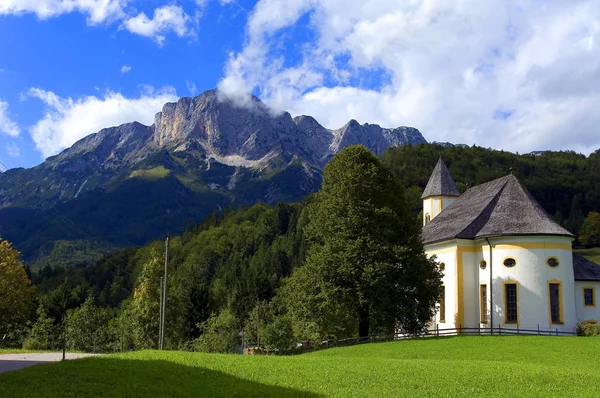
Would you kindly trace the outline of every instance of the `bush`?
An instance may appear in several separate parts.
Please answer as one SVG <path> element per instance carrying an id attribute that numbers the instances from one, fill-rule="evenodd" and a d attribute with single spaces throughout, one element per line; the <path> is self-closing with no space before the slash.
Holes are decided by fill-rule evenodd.
<path id="1" fill-rule="evenodd" d="M 23 343 L 23 348 L 30 350 L 45 350 L 54 349 L 59 343 L 59 333 L 53 319 L 48 316 L 44 307 L 41 303 L 37 311 L 37 316 L 39 316 L 29 332 L 29 334 Z"/>
<path id="2" fill-rule="evenodd" d="M 198 325 L 202 333 L 200 337 L 196 339 L 194 344 L 196 351 L 207 352 L 232 353 L 238 352 L 240 341 L 239 333 L 241 328 L 238 321 L 230 310 L 226 308 L 217 315 L 215 314 L 211 315 L 208 320 Z"/>
<path id="3" fill-rule="evenodd" d="M 577 323 L 576 328 L 576 332 L 578 336 L 583 336 L 587 337 L 594 336 L 600 336 L 600 324 L 593 322 L 586 321 Z"/>

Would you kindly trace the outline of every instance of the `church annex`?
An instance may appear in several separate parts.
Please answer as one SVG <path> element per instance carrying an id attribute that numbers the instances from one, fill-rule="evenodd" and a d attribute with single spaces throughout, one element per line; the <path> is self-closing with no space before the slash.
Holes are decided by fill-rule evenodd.
<path id="1" fill-rule="evenodd" d="M 556 223 L 527 190 L 512 174 L 469 189 L 461 195 L 448 169 L 440 158 L 423 193 L 423 225 L 422 236 L 428 256 L 436 255 L 444 274 L 443 291 L 435 321 L 442 328 L 521 328 L 572 332 L 578 321 L 599 321 L 600 309 L 597 305 L 597 293 L 600 289 L 600 266 L 572 252 L 573 235 Z"/>

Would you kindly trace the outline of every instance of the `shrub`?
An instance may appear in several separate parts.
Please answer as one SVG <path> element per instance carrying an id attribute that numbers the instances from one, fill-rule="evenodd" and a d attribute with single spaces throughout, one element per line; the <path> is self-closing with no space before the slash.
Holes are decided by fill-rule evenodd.
<path id="1" fill-rule="evenodd" d="M 587 336 L 585 337 L 594 336 L 600 336 L 600 324 L 594 322 L 584 321 L 585 322 L 581 322 L 577 323 L 576 328 L 576 332 L 578 336 Z"/>

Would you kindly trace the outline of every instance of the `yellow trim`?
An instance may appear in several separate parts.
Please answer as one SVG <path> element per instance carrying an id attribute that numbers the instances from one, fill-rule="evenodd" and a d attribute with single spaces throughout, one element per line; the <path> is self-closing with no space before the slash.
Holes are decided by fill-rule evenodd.
<path id="1" fill-rule="evenodd" d="M 499 244 L 494 246 L 494 249 L 501 250 L 512 250 L 523 249 L 536 250 L 540 249 L 565 250 L 571 251 L 573 247 L 569 244 L 549 243 L 521 243 L 517 244 Z M 465 252 L 473 253 L 482 252 L 483 254 L 484 246 L 466 246 L 453 243 L 457 246 L 441 249 L 430 249 L 435 254 L 454 252 L 457 248 Z M 444 242 L 440 242 L 426 246 L 431 246 L 439 244 L 441 245 L 447 242 L 452 242 L 452 239 Z"/>
<path id="2" fill-rule="evenodd" d="M 462 247 L 458 246 L 456 251 L 457 261 L 457 301 L 456 299 L 457 307 L 457 314 L 456 321 L 460 327 L 465 327 L 464 320 L 464 303 L 463 280 L 463 252 Z"/>
<path id="3" fill-rule="evenodd" d="M 442 294 L 440 298 L 439 324 L 440 323 L 446 323 L 445 317 L 446 313 L 446 286 L 442 284 Z M 443 302 L 443 307 L 442 305 Z"/>
<path id="4" fill-rule="evenodd" d="M 489 316 L 484 320 L 485 311 L 487 310 L 488 297 L 488 293 L 487 284 L 483 283 L 481 284 L 480 285 L 479 293 L 480 313 L 480 323 L 483 324 L 487 324 Z M 482 287 L 486 287 L 486 297 L 484 301 L 483 299 L 483 292 Z"/>
<path id="5" fill-rule="evenodd" d="M 439 198 L 440 202 L 440 214 L 443 210 L 443 196 L 442 196 Z"/>
<path id="6" fill-rule="evenodd" d="M 512 256 L 506 256 L 502 261 L 502 265 L 506 268 L 507 268 L 511 269 L 516 267 L 518 263 L 516 259 Z M 509 267 L 504 264 L 507 259 L 511 259 L 515 261 L 515 265 L 511 267 Z"/>
<path id="7" fill-rule="evenodd" d="M 555 279 L 547 281 L 548 304 L 549 318 L 549 325 L 559 324 L 564 324 L 563 300 L 562 289 L 562 281 Z M 560 322 L 552 322 L 551 306 L 550 289 L 550 284 L 559 284 L 559 316 Z"/>
<path id="8" fill-rule="evenodd" d="M 556 269 L 560 267 L 560 261 L 556 256 L 552 255 L 552 256 L 547 257 L 545 261 L 546 265 L 551 269 Z M 555 267 L 550 266 L 548 262 L 549 262 L 550 258 L 551 259 L 553 258 L 557 261 L 558 265 Z"/>
<path id="9" fill-rule="evenodd" d="M 598 320 L 586 320 L 582 321 L 582 323 L 585 323 L 598 324 Z"/>
<path id="10" fill-rule="evenodd" d="M 494 249 L 501 250 L 527 249 L 533 250 L 540 249 L 547 249 L 568 250 L 572 250 L 572 244 L 552 243 L 514 243 L 512 244 L 499 244 L 494 246 Z"/>
<path id="11" fill-rule="evenodd" d="M 595 286 L 582 286 L 582 299 L 583 307 L 588 308 L 595 308 L 596 306 L 596 299 Z M 586 305 L 585 302 L 585 289 L 592 289 L 592 293 L 593 305 Z"/>
<path id="12" fill-rule="evenodd" d="M 519 289 L 519 285 L 518 281 L 514 280 L 504 280 L 502 286 L 503 301 L 504 317 L 504 324 L 515 324 L 519 327 L 520 314 L 520 310 Z M 506 297 L 506 285 L 511 284 L 516 285 L 516 289 L 517 311 L 517 322 L 508 322 L 506 318 L 507 318 Z"/>

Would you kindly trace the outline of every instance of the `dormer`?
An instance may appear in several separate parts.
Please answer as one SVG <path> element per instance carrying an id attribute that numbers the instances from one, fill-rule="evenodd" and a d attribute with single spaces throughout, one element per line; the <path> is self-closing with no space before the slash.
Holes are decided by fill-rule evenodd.
<path id="1" fill-rule="evenodd" d="M 457 198 L 461 195 L 448 169 L 440 157 L 437 163 L 422 195 L 423 203 L 423 225 L 427 224 L 439 214 Z"/>

